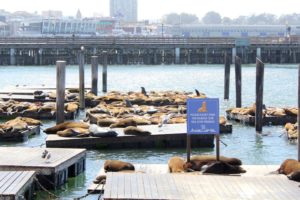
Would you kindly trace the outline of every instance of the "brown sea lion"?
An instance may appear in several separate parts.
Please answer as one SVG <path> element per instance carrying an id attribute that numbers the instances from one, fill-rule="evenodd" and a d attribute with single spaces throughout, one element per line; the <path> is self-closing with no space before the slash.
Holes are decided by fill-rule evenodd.
<path id="1" fill-rule="evenodd" d="M 284 108 L 286 114 L 292 116 L 297 116 L 298 114 L 298 109 L 296 108 Z"/>
<path id="2" fill-rule="evenodd" d="M 134 166 L 130 163 L 117 160 L 106 160 L 104 164 L 104 168 L 105 172 L 117 172 L 126 170 L 130 170 L 134 171 L 135 170 Z"/>
<path id="3" fill-rule="evenodd" d="M 294 130 L 295 127 L 294 124 L 290 123 L 286 123 L 285 127 L 284 127 L 286 131 L 290 130 Z"/>
<path id="4" fill-rule="evenodd" d="M 127 127 L 123 130 L 125 135 L 129 135 L 142 136 L 147 136 L 151 135 L 151 132 L 143 130 L 139 128 L 133 126 L 129 126 Z"/>
<path id="5" fill-rule="evenodd" d="M 108 127 L 113 124 L 117 122 L 116 118 L 104 118 L 100 119 L 97 119 L 97 125 L 103 127 Z"/>
<path id="6" fill-rule="evenodd" d="M 219 124 L 222 125 L 226 125 L 226 121 L 227 121 L 225 117 L 224 116 L 220 116 L 219 119 Z"/>
<path id="7" fill-rule="evenodd" d="M 25 122 L 30 126 L 35 126 L 40 125 L 43 123 L 39 120 L 33 119 L 32 118 L 22 117 L 18 117 L 19 119 Z"/>
<path id="8" fill-rule="evenodd" d="M 183 158 L 175 156 L 176 157 L 172 157 L 168 162 L 169 172 L 172 173 L 181 173 L 185 172 L 184 165 L 185 167 L 185 162 Z"/>
<path id="9" fill-rule="evenodd" d="M 300 170 L 299 170 L 297 171 L 296 171 L 286 176 L 291 180 L 295 180 L 294 181 L 300 182 Z"/>
<path id="10" fill-rule="evenodd" d="M 62 131 L 58 131 L 57 134 L 58 135 L 62 137 L 75 137 L 73 136 L 82 137 L 88 137 L 90 133 L 88 129 L 82 128 L 70 128 L 66 129 Z"/>
<path id="11" fill-rule="evenodd" d="M 71 122 L 65 122 L 57 125 L 53 127 L 47 128 L 47 129 L 43 131 L 48 134 L 54 134 L 58 131 L 64 130 L 70 128 L 81 128 L 88 129 L 89 127 L 89 125 L 85 123 L 81 122 L 73 122 L 69 121 Z"/>
<path id="12" fill-rule="evenodd" d="M 202 162 L 203 165 L 207 165 L 208 164 L 216 161 L 216 156 L 214 155 L 195 155 L 191 157 L 191 161 L 198 161 Z M 231 158 L 223 156 L 220 156 L 220 161 L 227 162 L 229 164 L 234 165 L 238 165 L 236 166 L 242 165 L 242 161 L 240 159 L 236 158 Z"/>
<path id="13" fill-rule="evenodd" d="M 231 165 L 226 162 L 222 161 L 217 161 L 210 164 L 209 165 L 203 172 L 203 173 L 220 174 L 237 174 L 244 173 L 247 171 L 245 170 L 239 166 L 237 166 Z"/>
<path id="14" fill-rule="evenodd" d="M 105 184 L 106 182 L 106 175 L 101 175 L 97 176 L 95 180 L 92 182 L 95 184 Z"/>
<path id="15" fill-rule="evenodd" d="M 127 118 L 129 119 L 122 119 L 111 125 L 110 124 L 110 128 L 126 128 L 128 126 L 137 126 L 137 125 L 136 121 L 131 118 Z"/>
<path id="16" fill-rule="evenodd" d="M 66 92 L 73 93 L 79 93 L 79 89 L 77 88 L 70 88 L 66 90 L 68 91 Z"/>
<path id="17" fill-rule="evenodd" d="M 27 123 L 23 121 L 18 118 L 12 120 L 10 120 L 1 125 L 1 128 L 5 131 L 15 132 L 19 132 L 23 130 L 27 130 L 28 129 L 28 125 Z"/>
<path id="18" fill-rule="evenodd" d="M 79 106 L 77 102 L 73 102 L 71 103 L 67 103 L 65 106 L 65 110 L 68 112 L 76 112 L 78 110 Z"/>
<path id="19" fill-rule="evenodd" d="M 300 162 L 296 161 L 298 160 L 290 159 L 288 159 L 286 160 L 282 163 L 280 167 L 277 171 L 280 175 L 281 174 L 289 175 L 295 172 L 300 170 Z"/>

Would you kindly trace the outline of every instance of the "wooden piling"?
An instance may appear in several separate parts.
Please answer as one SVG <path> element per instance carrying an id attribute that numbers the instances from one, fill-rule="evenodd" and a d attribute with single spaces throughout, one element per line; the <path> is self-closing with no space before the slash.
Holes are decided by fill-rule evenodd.
<path id="1" fill-rule="evenodd" d="M 187 134 L 187 162 L 190 162 L 191 148 L 191 135 L 189 134 Z"/>
<path id="2" fill-rule="evenodd" d="M 102 90 L 103 92 L 107 92 L 107 53 L 105 50 L 103 53 L 103 63 L 102 78 L 102 83 L 103 81 L 102 87 L 103 85 Z"/>
<path id="3" fill-rule="evenodd" d="M 235 73 L 236 89 L 236 107 L 239 108 L 242 106 L 242 96 L 241 91 L 242 93 L 241 89 L 242 85 L 241 68 L 241 60 L 237 55 L 235 58 Z"/>
<path id="4" fill-rule="evenodd" d="M 229 99 L 229 95 L 230 81 L 230 60 L 226 51 L 224 57 L 225 67 L 224 88 L 224 99 L 227 100 Z"/>
<path id="5" fill-rule="evenodd" d="M 298 77 L 298 114 L 297 119 L 299 125 L 300 119 L 300 108 L 299 110 L 300 106 L 300 66 L 299 64 Z M 298 126 L 298 160 L 300 163 L 300 129 Z"/>
<path id="6" fill-rule="evenodd" d="M 256 107 L 255 120 L 255 124 L 256 130 L 259 134 L 260 133 L 262 132 L 263 120 L 263 94 L 264 76 L 264 64 L 261 60 L 257 58 L 256 61 Z"/>
<path id="7" fill-rule="evenodd" d="M 98 56 L 92 56 L 91 63 L 91 74 L 92 84 L 92 88 L 91 90 L 93 94 L 98 95 Z"/>
<path id="8" fill-rule="evenodd" d="M 79 67 L 79 99 L 80 109 L 84 109 L 85 107 L 85 93 L 84 76 L 84 51 L 83 47 L 82 47 L 79 53 L 78 59 Z"/>
<path id="9" fill-rule="evenodd" d="M 57 71 L 56 82 L 56 123 L 59 124 L 64 122 L 64 109 L 65 91 L 65 70 L 66 62 L 64 61 L 57 61 L 56 64 Z"/>

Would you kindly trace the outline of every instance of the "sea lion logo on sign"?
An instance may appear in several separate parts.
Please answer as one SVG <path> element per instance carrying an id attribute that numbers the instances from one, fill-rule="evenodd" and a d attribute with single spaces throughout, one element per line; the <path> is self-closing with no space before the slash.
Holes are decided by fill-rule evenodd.
<path id="1" fill-rule="evenodd" d="M 204 99 L 188 99 L 187 102 L 187 133 L 190 134 L 219 134 L 219 99 L 211 99 L 208 98 Z"/>

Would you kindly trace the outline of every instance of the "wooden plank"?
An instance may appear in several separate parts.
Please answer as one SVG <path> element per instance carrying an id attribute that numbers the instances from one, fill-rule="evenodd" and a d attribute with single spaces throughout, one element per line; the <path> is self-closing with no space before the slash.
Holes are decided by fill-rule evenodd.
<path id="1" fill-rule="evenodd" d="M 27 171 L 22 173 L 25 174 L 22 179 L 20 179 L 17 181 L 16 182 L 18 186 L 19 187 L 13 186 L 12 186 L 8 189 L 4 192 L 6 193 L 10 193 L 15 194 L 22 192 L 23 189 L 24 191 L 27 186 L 28 185 L 32 184 L 33 180 L 34 175 L 35 177 L 35 172 L 33 171 Z"/>
<path id="2" fill-rule="evenodd" d="M 117 177 L 117 189 L 118 199 L 124 199 L 125 197 L 125 184 L 126 186 L 125 179 L 125 174 L 123 173 L 117 173 L 115 174 Z"/>
<path id="3" fill-rule="evenodd" d="M 144 199 L 146 198 L 144 184 L 144 174 L 140 173 L 135 173 L 136 178 L 138 187 L 137 187 L 139 199 Z"/>
<path id="4" fill-rule="evenodd" d="M 131 199 L 132 197 L 131 181 L 131 179 L 129 175 L 127 175 L 129 174 L 125 175 L 124 182 L 126 183 L 125 186 L 124 193 L 125 199 Z"/>
<path id="5" fill-rule="evenodd" d="M 5 178 L 1 180 L 0 185 L 1 185 L 0 190 L 0 194 L 1 194 L 8 188 L 12 181 L 13 181 L 18 177 L 20 172 L 12 171 L 14 172 L 10 172 Z"/>
<path id="6" fill-rule="evenodd" d="M 111 194 L 112 190 L 111 192 L 112 186 L 112 173 L 107 173 L 106 181 L 105 190 L 103 197 L 105 199 L 109 199 L 111 198 Z"/>

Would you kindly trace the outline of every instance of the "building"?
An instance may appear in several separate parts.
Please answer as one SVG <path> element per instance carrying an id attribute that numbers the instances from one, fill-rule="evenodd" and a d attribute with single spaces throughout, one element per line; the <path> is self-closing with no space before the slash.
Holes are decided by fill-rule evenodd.
<path id="1" fill-rule="evenodd" d="M 173 36 L 196 37 L 262 37 L 277 36 L 281 37 L 287 35 L 287 27 L 284 25 L 213 25 L 193 24 L 188 25 L 182 25 L 166 26 L 164 27 L 165 31 L 164 32 L 169 35 Z M 290 26 L 290 31 L 291 35 L 300 35 L 300 26 Z"/>
<path id="2" fill-rule="evenodd" d="M 62 18 L 63 16 L 63 15 L 62 11 L 49 10 L 47 11 L 42 11 L 42 17 L 45 18 Z"/>
<path id="3" fill-rule="evenodd" d="M 119 19 L 120 21 L 131 22 L 137 22 L 138 20 L 138 9 L 137 0 L 110 0 L 110 17 L 113 17 Z"/>

